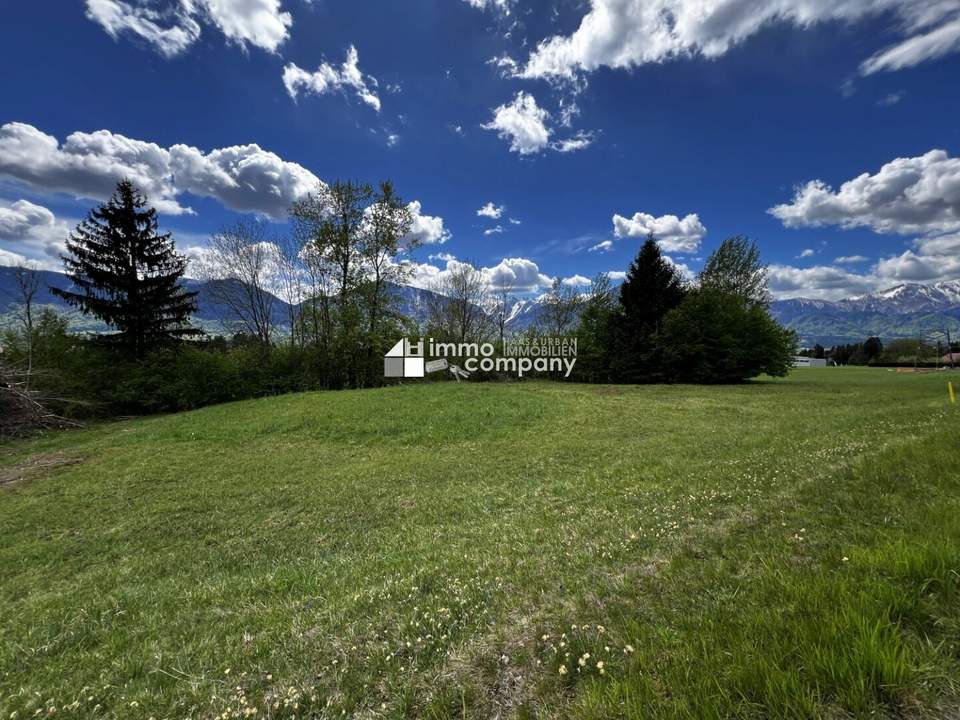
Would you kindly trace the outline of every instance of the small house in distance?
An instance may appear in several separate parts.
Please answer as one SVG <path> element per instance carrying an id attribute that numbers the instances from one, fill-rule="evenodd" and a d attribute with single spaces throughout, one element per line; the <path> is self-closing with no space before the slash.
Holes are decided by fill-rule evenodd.
<path id="1" fill-rule="evenodd" d="M 826 367 L 827 363 L 826 359 L 822 358 L 812 358 L 801 356 L 794 356 L 793 361 L 793 366 L 798 368 L 801 367 Z"/>

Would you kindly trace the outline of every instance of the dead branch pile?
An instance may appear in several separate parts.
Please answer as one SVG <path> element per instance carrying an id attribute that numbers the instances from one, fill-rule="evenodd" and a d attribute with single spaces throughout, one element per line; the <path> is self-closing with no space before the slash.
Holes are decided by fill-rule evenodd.
<path id="1" fill-rule="evenodd" d="M 24 374 L 13 370 L 0 363 L 0 439 L 16 438 L 23 437 L 39 430 L 48 429 L 60 429 L 77 426 L 76 424 L 49 411 L 34 391 L 30 390 Z"/>

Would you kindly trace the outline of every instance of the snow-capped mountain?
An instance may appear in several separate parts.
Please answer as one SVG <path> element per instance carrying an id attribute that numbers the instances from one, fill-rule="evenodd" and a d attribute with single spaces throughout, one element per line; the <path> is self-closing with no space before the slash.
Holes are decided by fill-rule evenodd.
<path id="1" fill-rule="evenodd" d="M 942 309 L 960 305 L 960 279 L 927 285 L 916 283 L 908 283 L 900 284 L 876 293 L 851 297 L 836 303 L 852 310 L 895 312 L 900 313 Z"/>
<path id="2" fill-rule="evenodd" d="M 916 338 L 934 331 L 948 330 L 953 337 L 960 338 L 960 279 L 928 285 L 916 283 L 903 283 L 875 293 L 831 301 L 803 298 L 776 300 L 771 303 L 771 312 L 781 323 L 796 330 L 803 345 L 811 346 L 816 343 L 826 345 L 859 342 L 873 335 L 886 339 Z M 211 332 L 220 332 L 231 326 L 229 310 L 218 303 L 208 283 L 186 280 L 187 288 L 198 292 L 198 311 L 194 320 Z M 435 295 L 431 291 L 408 286 L 395 286 L 397 310 L 421 326 L 426 323 L 430 299 Z M 539 298 L 523 298 L 515 301 L 510 308 L 507 324 L 509 330 L 519 332 L 542 324 L 543 303 Z M 18 297 L 12 268 L 0 267 L 0 327 L 8 323 Z M 41 275 L 41 289 L 36 299 L 37 305 L 51 305 L 66 313 L 70 309 L 49 292 L 49 287 L 69 288 L 70 280 L 60 273 L 44 271 Z M 70 311 L 72 326 L 79 330 L 98 331 L 104 329 L 99 323 Z M 280 299 L 274 299 L 275 322 L 280 325 L 288 324 L 289 306 Z"/>
<path id="3" fill-rule="evenodd" d="M 771 312 L 781 323 L 796 330 L 804 345 L 820 344 L 825 345 L 858 342 L 873 335 L 886 339 L 915 338 L 937 331 L 947 331 L 960 338 L 960 281 L 955 280 L 926 285 L 918 283 L 904 283 L 874 293 L 830 301 L 802 298 L 775 301 L 771 303 Z"/>

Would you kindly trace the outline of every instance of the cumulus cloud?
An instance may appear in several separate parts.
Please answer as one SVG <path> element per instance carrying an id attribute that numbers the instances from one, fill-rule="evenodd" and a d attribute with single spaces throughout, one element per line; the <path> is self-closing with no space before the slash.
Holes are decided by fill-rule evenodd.
<path id="1" fill-rule="evenodd" d="M 926 282 L 938 280 L 957 279 L 960 275 L 960 255 L 956 254 L 935 256 L 921 255 L 909 250 L 900 255 L 880 260 L 874 268 L 874 272 L 879 278 L 890 281 L 901 281 Z"/>
<path id="2" fill-rule="evenodd" d="M 663 259 L 674 267 L 680 274 L 683 279 L 688 282 L 692 282 L 695 278 L 695 273 L 684 263 L 679 262 L 667 255 L 663 255 Z"/>
<path id="3" fill-rule="evenodd" d="M 932 150 L 918 157 L 898 158 L 884 165 L 874 174 L 865 173 L 845 183 L 836 192 L 822 180 L 813 180 L 797 188 L 791 202 L 775 206 L 768 211 L 789 227 L 836 225 L 844 228 L 867 227 L 879 233 L 897 233 L 901 234 L 950 232 L 960 229 L 960 158 L 951 158 L 944 150 Z"/>
<path id="4" fill-rule="evenodd" d="M 564 153 L 571 152 L 585 148 L 593 143 L 593 134 L 582 131 L 570 138 L 551 141 L 553 130 L 548 124 L 551 120 L 551 114 L 545 109 L 540 107 L 533 95 L 519 90 L 511 102 L 499 106 L 493 110 L 493 119 L 488 123 L 481 125 L 484 129 L 496 131 L 499 137 L 510 142 L 510 151 L 525 155 L 534 154 L 549 149 Z"/>
<path id="5" fill-rule="evenodd" d="M 0 241 L 8 250 L 8 255 L 13 256 L 13 249 L 17 250 L 16 256 L 21 259 L 26 258 L 35 260 L 45 267 L 59 266 L 58 257 L 65 249 L 65 241 L 73 225 L 55 217 L 54 213 L 45 207 L 26 200 L 19 200 L 15 202 L 0 201 Z"/>
<path id="6" fill-rule="evenodd" d="M 651 233 L 655 236 L 664 250 L 668 252 L 693 253 L 699 249 L 700 243 L 707 231 L 697 214 L 689 214 L 681 219 L 674 215 L 665 215 L 658 217 L 637 211 L 630 219 L 615 213 L 613 220 L 614 232 L 617 237 L 643 237 Z"/>
<path id="7" fill-rule="evenodd" d="M 626 271 L 608 271 L 606 274 L 608 278 L 612 281 L 623 281 L 626 277 Z"/>
<path id="8" fill-rule="evenodd" d="M 6 266 L 11 267 L 28 263 L 30 261 L 23 255 L 0 248 L 0 267 Z"/>
<path id="9" fill-rule="evenodd" d="M 731 0 L 707 4 L 699 0 L 590 0 L 590 9 L 572 34 L 553 36 L 541 42 L 516 74 L 524 77 L 574 81 L 582 74 L 602 67 L 625 68 L 689 57 L 718 58 L 765 27 L 778 23 L 804 28 L 826 21 L 852 22 L 890 12 L 897 20 L 896 31 L 906 38 L 865 61 L 860 71 L 864 74 L 907 67 L 957 50 L 960 32 L 954 27 L 960 19 L 957 3 L 941 0 L 841 0 L 834 2 L 819 0 L 775 0 L 759 3 L 754 0 Z"/>
<path id="10" fill-rule="evenodd" d="M 497 206 L 492 203 L 494 202 L 488 202 L 476 212 L 477 216 L 485 217 L 493 219 L 500 219 L 505 209 L 504 205 Z"/>
<path id="11" fill-rule="evenodd" d="M 562 284 L 573 287 L 591 286 L 591 279 L 578 274 L 574 274 L 573 276 L 567 277 L 562 279 Z"/>
<path id="12" fill-rule="evenodd" d="M 508 288 L 516 292 L 530 292 L 552 285 L 552 278 L 542 273 L 535 262 L 526 258 L 504 258 L 496 266 L 476 268 L 487 285 L 492 290 Z M 408 261 L 403 264 L 412 272 L 410 283 L 417 287 L 428 289 L 434 288 L 454 271 L 465 266 L 474 267 L 449 255 L 438 255 L 433 258 L 446 261 L 442 268 L 432 264 Z"/>
<path id="13" fill-rule="evenodd" d="M 550 116 L 546 110 L 538 106 L 534 97 L 526 92 L 519 91 L 510 103 L 503 104 L 495 109 L 493 121 L 481 126 L 485 129 L 497 131 L 498 137 L 510 141 L 510 151 L 525 155 L 540 152 L 549 145 L 551 132 L 545 124 Z"/>
<path id="14" fill-rule="evenodd" d="M 8 123 L 0 127 L 0 175 L 22 182 L 43 191 L 67 193 L 76 197 L 103 200 L 111 194 L 119 180 L 127 178 L 140 187 L 159 211 L 168 214 L 191 213 L 191 209 L 180 204 L 179 196 L 186 192 L 215 199 L 228 208 L 243 212 L 253 212 L 279 219 L 284 218 L 292 202 L 319 186 L 320 179 L 298 164 L 287 161 L 255 144 L 226 147 L 205 153 L 195 147 L 179 144 L 164 148 L 154 143 L 133 139 L 105 130 L 90 133 L 74 132 L 61 145 L 56 138 L 28 124 Z"/>
<path id="15" fill-rule="evenodd" d="M 290 97 L 295 100 L 301 93 L 321 95 L 333 92 L 352 90 L 360 100 L 378 112 L 381 108 L 381 102 L 376 92 L 378 83 L 375 77 L 363 74 L 359 67 L 358 52 L 352 44 L 348 49 L 345 62 L 338 68 L 324 61 L 314 72 L 307 71 L 290 62 L 283 69 L 283 83 Z"/>
<path id="16" fill-rule="evenodd" d="M 960 233 L 915 239 L 913 243 L 914 248 L 899 255 L 881 259 L 872 270 L 877 277 L 885 281 L 905 281 L 924 282 L 957 279 L 960 275 Z"/>
<path id="17" fill-rule="evenodd" d="M 412 201 L 407 205 L 413 221 L 410 231 L 400 244 L 405 246 L 409 245 L 411 240 L 416 239 L 422 245 L 443 244 L 451 237 L 451 233 L 444 227 L 444 219 L 438 216 L 430 216 L 422 213 L 422 206 L 420 201 Z"/>
<path id="18" fill-rule="evenodd" d="M 850 272 L 842 268 L 827 266 L 818 266 L 803 268 L 775 264 L 768 267 L 768 285 L 772 293 L 778 298 L 803 297 L 826 299 L 837 299 L 854 294 L 870 292 L 877 289 L 877 279 L 870 275 L 862 275 Z"/>
<path id="19" fill-rule="evenodd" d="M 291 13 L 282 11 L 280 0 L 140 0 L 128 2 L 124 0 L 86 0 L 86 17 L 98 24 L 114 39 L 124 36 L 135 36 L 149 44 L 164 57 L 173 57 L 182 53 L 201 37 L 201 22 L 213 25 L 231 42 L 243 47 L 252 46 L 274 53 L 287 38 L 292 22 Z"/>

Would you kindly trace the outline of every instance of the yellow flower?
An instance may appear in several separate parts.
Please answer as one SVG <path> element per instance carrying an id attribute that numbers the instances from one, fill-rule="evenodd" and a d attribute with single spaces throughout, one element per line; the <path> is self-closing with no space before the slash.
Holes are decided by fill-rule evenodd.
<path id="1" fill-rule="evenodd" d="M 558 671 L 560 675 L 564 675 L 568 673 L 567 672 L 566 666 L 560 666 Z"/>

